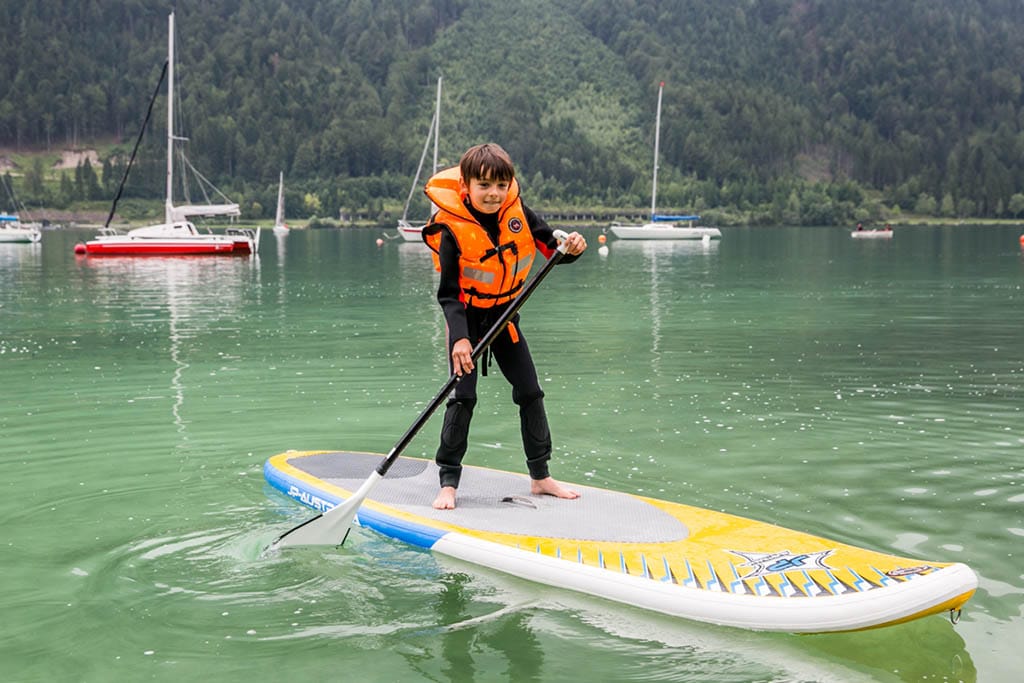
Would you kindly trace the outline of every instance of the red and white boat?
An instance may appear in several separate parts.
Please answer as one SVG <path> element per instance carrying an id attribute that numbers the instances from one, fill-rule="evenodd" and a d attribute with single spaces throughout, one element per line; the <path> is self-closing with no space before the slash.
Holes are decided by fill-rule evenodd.
<path id="1" fill-rule="evenodd" d="M 75 253 L 93 255 L 174 255 L 229 254 L 234 252 L 235 242 L 229 237 L 200 232 L 189 220 L 176 223 L 155 225 L 132 230 L 125 234 L 109 228 L 101 228 L 101 234 L 85 243 L 80 243 L 75 246 Z"/>
<path id="2" fill-rule="evenodd" d="M 93 255 L 176 255 L 254 253 L 258 248 L 259 230 L 232 228 L 222 234 L 201 231 L 188 219 L 192 217 L 229 216 L 236 217 L 241 214 L 237 203 L 173 205 L 174 115 L 174 13 L 169 14 L 167 116 L 167 165 L 164 222 L 133 229 L 125 233 L 106 226 L 94 239 L 75 245 L 75 253 Z"/>

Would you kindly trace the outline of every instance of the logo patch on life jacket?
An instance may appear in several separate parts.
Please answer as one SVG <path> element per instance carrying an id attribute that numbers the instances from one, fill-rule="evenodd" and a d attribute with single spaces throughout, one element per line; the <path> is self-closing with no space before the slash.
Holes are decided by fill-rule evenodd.
<path id="1" fill-rule="evenodd" d="M 518 218 L 512 218 L 509 222 L 508 226 L 509 230 L 513 233 L 519 233 L 523 228 L 523 222 Z"/>

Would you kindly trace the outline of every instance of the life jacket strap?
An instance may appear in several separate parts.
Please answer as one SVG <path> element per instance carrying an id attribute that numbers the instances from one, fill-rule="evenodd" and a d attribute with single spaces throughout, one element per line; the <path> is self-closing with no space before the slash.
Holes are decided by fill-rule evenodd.
<path id="1" fill-rule="evenodd" d="M 505 299 L 515 295 L 524 286 L 524 281 L 520 281 L 506 292 L 495 294 L 478 291 L 476 288 L 470 287 L 464 290 L 469 296 L 480 300 L 492 300 Z"/>
<path id="2" fill-rule="evenodd" d="M 480 259 L 480 262 L 484 262 L 490 258 L 500 254 L 502 252 L 510 249 L 514 255 L 518 255 L 518 249 L 515 242 L 507 242 L 507 243 L 494 247 L 486 251 Z"/>

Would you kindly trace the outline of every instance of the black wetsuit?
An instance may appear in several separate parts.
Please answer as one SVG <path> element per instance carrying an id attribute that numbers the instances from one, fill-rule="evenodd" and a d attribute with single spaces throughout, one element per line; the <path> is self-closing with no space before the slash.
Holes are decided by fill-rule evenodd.
<path id="1" fill-rule="evenodd" d="M 491 344 L 489 353 L 512 388 L 512 400 L 519 406 L 522 438 L 530 476 L 534 481 L 548 477 L 548 463 L 551 453 L 551 438 L 543 402 L 544 393 L 540 387 L 534 363 L 520 326 L 518 312 L 511 321 L 518 333 L 515 341 L 507 328 L 500 333 Z M 439 252 L 441 275 L 437 296 L 447 323 L 447 346 L 450 372 L 452 347 L 457 340 L 467 338 L 475 346 L 510 304 L 486 308 L 467 306 L 460 298 L 458 244 L 448 229 L 441 232 Z M 469 426 L 477 400 L 476 387 L 479 373 L 487 374 L 488 356 L 483 353 L 472 371 L 461 378 L 447 404 L 439 447 L 435 459 L 440 469 L 440 485 L 458 487 L 461 474 L 461 463 L 467 449 Z M 552 228 L 524 204 L 523 209 L 531 232 L 536 242 L 547 247 L 549 252 L 558 246 Z M 497 214 L 482 214 L 467 204 L 467 208 L 484 228 L 496 246 L 499 233 Z M 565 255 L 560 263 L 573 262 L 577 256 Z"/>

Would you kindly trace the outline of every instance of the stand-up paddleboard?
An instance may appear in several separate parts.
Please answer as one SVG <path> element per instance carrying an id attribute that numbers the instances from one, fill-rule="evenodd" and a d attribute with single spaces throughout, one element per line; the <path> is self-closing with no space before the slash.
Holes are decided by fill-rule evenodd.
<path id="1" fill-rule="evenodd" d="M 583 495 L 574 501 L 530 494 L 528 475 L 464 465 L 456 510 L 434 510 L 431 505 L 438 485 L 437 467 L 429 460 L 400 457 L 359 509 L 357 521 L 362 526 L 418 546 L 527 579 L 689 619 L 749 629 L 804 633 L 861 630 L 900 623 L 928 615 L 959 610 L 975 591 L 978 578 L 965 564 L 936 562 L 888 555 L 725 513 L 587 486 L 571 485 Z M 323 513 L 352 495 L 385 456 L 369 452 L 287 452 L 268 459 L 263 471 L 270 485 L 305 505 Z"/>

